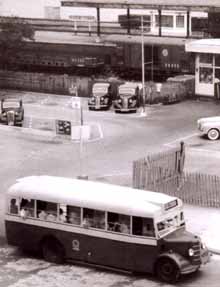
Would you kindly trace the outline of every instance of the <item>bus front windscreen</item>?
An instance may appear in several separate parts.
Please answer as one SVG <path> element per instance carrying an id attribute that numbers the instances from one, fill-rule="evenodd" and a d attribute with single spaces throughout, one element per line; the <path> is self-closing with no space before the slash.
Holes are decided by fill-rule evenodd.
<path id="1" fill-rule="evenodd" d="M 176 216 L 171 218 L 165 219 L 157 223 L 157 228 L 158 234 L 160 237 L 173 231 L 180 226 L 180 223 L 178 219 L 178 216 Z"/>

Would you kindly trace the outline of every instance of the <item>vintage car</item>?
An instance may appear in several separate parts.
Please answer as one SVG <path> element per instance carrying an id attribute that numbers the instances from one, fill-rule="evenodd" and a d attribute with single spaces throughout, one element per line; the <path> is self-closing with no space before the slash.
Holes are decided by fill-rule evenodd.
<path id="1" fill-rule="evenodd" d="M 123 84 L 118 87 L 118 92 L 116 100 L 114 102 L 114 108 L 115 112 L 127 112 L 131 111 L 132 112 L 136 112 L 139 106 L 140 106 L 141 92 L 142 85 L 138 83 L 135 83 L 130 82 Z"/>
<path id="2" fill-rule="evenodd" d="M 91 97 L 88 102 L 88 108 L 91 110 L 97 110 L 106 109 L 106 110 L 110 108 L 112 104 L 113 99 L 113 95 L 114 91 L 113 92 L 113 87 L 110 83 L 106 82 L 101 82 L 97 83 L 94 83 L 92 89 L 92 93 Z"/>
<path id="3" fill-rule="evenodd" d="M 202 118 L 197 121 L 197 126 L 200 132 L 208 137 L 208 139 L 213 141 L 218 139 L 220 135 L 220 116 L 216 116 L 218 117 L 210 117 Z"/>
<path id="4" fill-rule="evenodd" d="M 1 100 L 1 108 L 0 121 L 5 124 L 13 126 L 22 126 L 22 124 L 24 117 L 24 110 L 23 106 L 22 101 L 21 99 L 13 98 L 5 98 Z"/>

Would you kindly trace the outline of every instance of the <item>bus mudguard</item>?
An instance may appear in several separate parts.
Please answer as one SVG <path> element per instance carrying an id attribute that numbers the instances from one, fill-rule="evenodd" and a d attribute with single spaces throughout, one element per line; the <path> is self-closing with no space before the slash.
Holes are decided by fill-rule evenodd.
<path id="1" fill-rule="evenodd" d="M 172 260 L 176 265 L 179 269 L 181 274 L 186 274 L 191 273 L 199 269 L 200 265 L 199 266 L 195 265 L 192 265 L 191 262 L 181 255 L 170 250 L 171 251 L 165 252 L 167 253 L 162 253 L 157 259 L 156 264 L 156 266 L 161 259 L 167 259 L 165 258 Z"/>

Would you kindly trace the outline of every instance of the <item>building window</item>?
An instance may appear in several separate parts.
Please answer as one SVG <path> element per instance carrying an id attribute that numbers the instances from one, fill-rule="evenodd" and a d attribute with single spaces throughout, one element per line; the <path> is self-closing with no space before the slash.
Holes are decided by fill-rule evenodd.
<path id="1" fill-rule="evenodd" d="M 176 18 L 176 27 L 179 28 L 184 28 L 184 16 L 182 15 L 177 15 Z"/>
<path id="2" fill-rule="evenodd" d="M 207 64 L 211 64 L 212 66 L 213 62 L 213 56 L 212 54 L 202 53 L 199 55 L 199 59 L 200 63 Z"/>
<path id="3" fill-rule="evenodd" d="M 213 82 L 213 72 L 212 68 L 210 68 L 200 67 L 199 74 L 199 79 L 200 83 L 212 84 Z"/>
<path id="4" fill-rule="evenodd" d="M 174 20 L 172 15 L 162 15 L 161 18 L 161 27 L 166 27 L 173 28 L 174 25 L 173 24 L 174 21 L 172 20 Z M 159 27 L 159 15 L 156 15 L 155 18 L 156 23 L 156 27 Z"/>

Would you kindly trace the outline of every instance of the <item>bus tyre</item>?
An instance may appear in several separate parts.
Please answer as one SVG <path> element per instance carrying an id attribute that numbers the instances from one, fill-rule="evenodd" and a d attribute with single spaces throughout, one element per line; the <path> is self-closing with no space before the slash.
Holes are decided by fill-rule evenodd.
<path id="1" fill-rule="evenodd" d="M 168 258 L 162 258 L 157 262 L 156 269 L 156 274 L 158 278 L 162 281 L 169 283 L 174 283 L 178 281 L 180 277 L 180 271 L 177 265 L 172 259 Z"/>
<path id="2" fill-rule="evenodd" d="M 42 253 L 45 260 L 52 263 L 59 264 L 63 263 L 64 261 L 64 249 L 60 242 L 58 240 L 51 238 L 43 241 L 42 248 Z"/>

